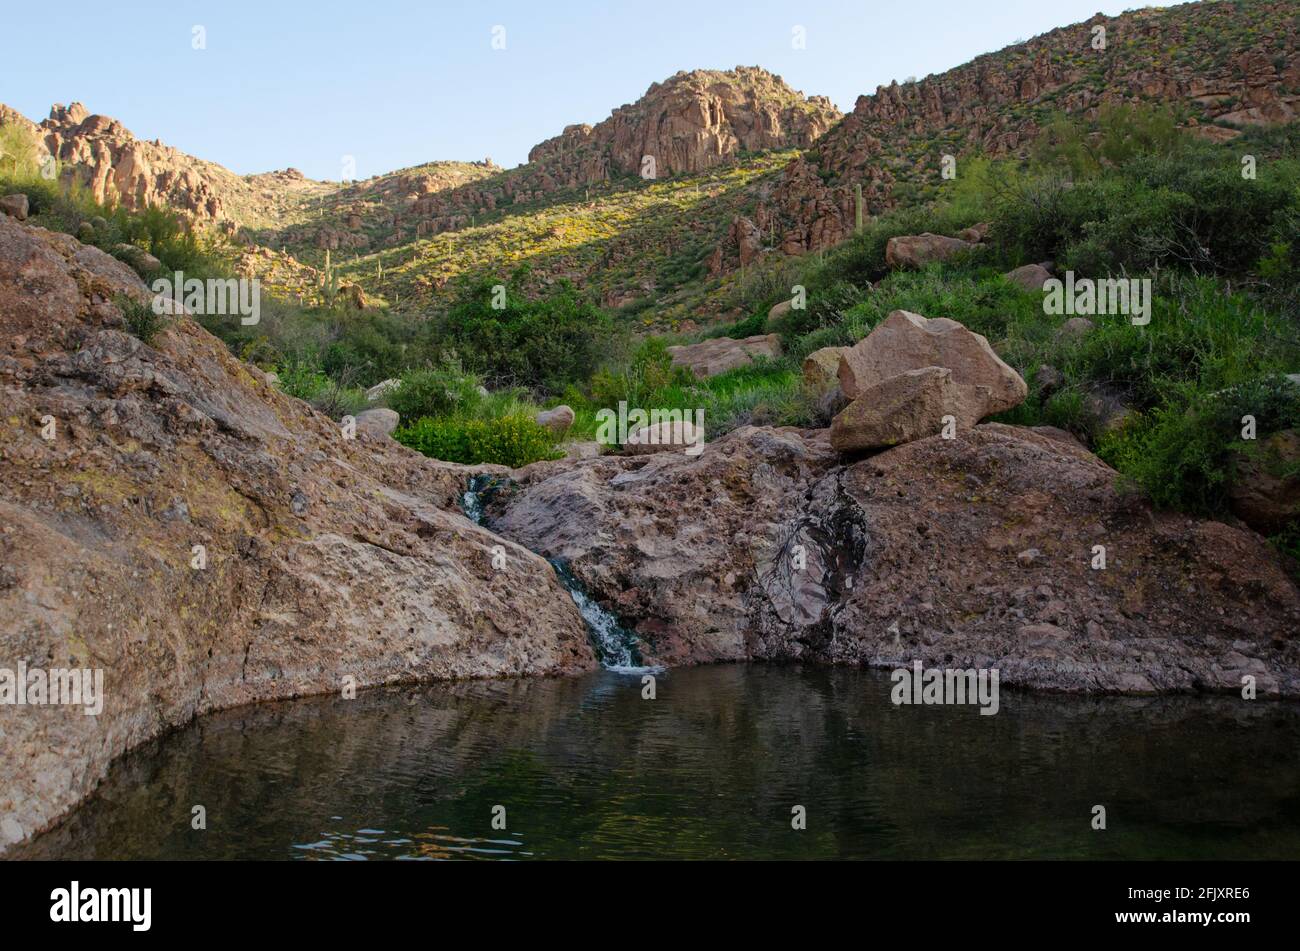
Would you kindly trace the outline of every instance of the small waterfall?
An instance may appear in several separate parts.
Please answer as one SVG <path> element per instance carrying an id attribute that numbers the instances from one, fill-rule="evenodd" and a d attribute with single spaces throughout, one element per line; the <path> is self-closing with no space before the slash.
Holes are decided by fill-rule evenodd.
<path id="1" fill-rule="evenodd" d="M 613 614 L 602 607 L 587 593 L 568 567 L 558 559 L 547 559 L 554 569 L 561 584 L 568 591 L 584 620 L 597 657 L 605 668 L 617 673 L 640 673 L 663 669 L 642 667 L 634 636 L 624 628 Z M 484 525 L 485 504 L 501 486 L 497 477 L 490 474 L 479 474 L 471 478 L 462 497 L 462 508 L 467 518 L 479 525 Z"/>
<path id="2" fill-rule="evenodd" d="M 605 668 L 621 673 L 641 673 L 650 669 L 641 666 L 641 659 L 635 645 L 635 638 L 622 626 L 614 615 L 599 605 L 582 587 L 567 565 L 557 559 L 548 559 L 562 584 L 568 591 L 584 619 L 598 657 Z"/>

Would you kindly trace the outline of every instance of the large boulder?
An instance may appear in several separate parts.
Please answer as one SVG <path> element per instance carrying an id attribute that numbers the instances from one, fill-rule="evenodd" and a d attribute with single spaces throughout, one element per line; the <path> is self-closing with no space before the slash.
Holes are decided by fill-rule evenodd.
<path id="1" fill-rule="evenodd" d="M 831 426 L 831 444 L 837 451 L 848 452 L 896 445 L 939 433 L 944 425 L 945 417 L 951 417 L 956 427 L 964 428 L 974 425 L 982 416 L 987 397 L 984 388 L 955 383 L 951 369 L 931 366 L 894 375 L 868 388 L 835 417 Z"/>
<path id="2" fill-rule="evenodd" d="M 21 192 L 0 197 L 0 213 L 13 217 L 20 221 L 25 221 L 29 214 L 29 202 L 27 196 Z"/>
<path id="3" fill-rule="evenodd" d="M 632 455 L 642 455 L 668 451 L 683 451 L 690 450 L 698 454 L 698 446 L 702 445 L 703 432 L 689 420 L 670 420 L 650 424 L 640 428 L 629 434 L 623 448 L 626 453 Z"/>
<path id="4" fill-rule="evenodd" d="M 473 469 L 432 461 L 390 440 L 346 439 L 337 423 L 281 392 L 190 319 L 179 315 L 151 346 L 125 332 L 117 296 L 148 302 L 152 295 L 126 265 L 81 242 L 0 217 L 0 475 L 0 666 L 102 668 L 104 676 L 103 710 L 97 717 L 50 705 L 0 712 L 0 849 L 43 830 L 92 790 L 116 756 L 201 713 L 242 704 L 403 681 L 581 671 L 596 666 L 582 618 L 545 560 L 467 520 L 458 503 Z M 491 556 L 494 545 L 505 550 L 504 567 Z"/>
<path id="5" fill-rule="evenodd" d="M 1026 291 L 1040 291 L 1046 282 L 1052 279 L 1051 272 L 1040 264 L 1027 264 L 1016 268 L 1004 275 L 1007 280 L 1019 286 Z"/>
<path id="6" fill-rule="evenodd" d="M 576 418 L 575 411 L 569 406 L 562 404 L 553 408 L 541 411 L 534 417 L 537 424 L 546 428 L 559 435 L 566 433 L 572 426 Z"/>
<path id="7" fill-rule="evenodd" d="M 956 438 L 926 437 L 847 464 L 828 445 L 826 432 L 746 427 L 720 438 L 698 459 L 670 452 L 643 459 L 613 456 L 533 467 L 488 507 L 491 529 L 569 565 L 575 577 L 637 637 L 645 662 L 674 664 L 759 659 L 865 665 L 998 668 L 1004 684 L 1092 693 L 1241 692 L 1243 675 L 1253 676 L 1259 696 L 1300 697 L 1300 594 L 1268 544 L 1252 531 L 1156 510 L 1122 488 L 1116 472 L 1061 431 L 983 424 L 958 431 Z"/>
<path id="8" fill-rule="evenodd" d="M 891 376 L 911 370 L 937 366 L 951 369 L 953 381 L 959 384 L 985 387 L 988 393 L 983 415 L 1005 411 L 1021 403 L 1027 395 L 1027 386 L 1018 373 L 999 358 L 983 336 L 972 332 L 956 321 L 945 318 L 930 318 L 896 309 L 865 338 L 842 355 L 838 374 L 841 387 L 848 398 L 856 399 L 869 388 Z"/>
<path id="9" fill-rule="evenodd" d="M 1255 451 L 1242 454 L 1238 461 L 1236 477 L 1229 486 L 1229 500 L 1233 513 L 1248 525 L 1265 535 L 1281 532 L 1292 522 L 1300 519 L 1300 476 L 1294 474 L 1300 464 L 1300 431 L 1292 429 L 1275 433 L 1260 442 Z"/>
<path id="10" fill-rule="evenodd" d="M 962 239 L 927 233 L 918 235 L 893 237 L 887 241 L 885 255 L 886 264 L 891 268 L 920 268 L 927 264 L 946 260 L 958 254 L 976 248 L 976 244 Z"/>
<path id="11" fill-rule="evenodd" d="M 726 337 L 713 338 L 694 344 L 667 347 L 672 366 L 688 368 L 699 378 L 707 378 L 732 369 L 753 363 L 756 358 L 775 358 L 781 355 L 780 337 L 775 334 L 764 334 L 741 339 Z"/>
<path id="12" fill-rule="evenodd" d="M 366 434 L 374 438 L 381 438 L 389 436 L 398 427 L 400 419 L 397 412 L 388 408 L 374 408 L 361 411 L 355 418 L 357 432 Z"/>
<path id="13" fill-rule="evenodd" d="M 802 363 L 802 377 L 807 386 L 819 392 L 823 392 L 839 385 L 838 375 L 840 359 L 849 347 L 833 346 L 819 349 L 809 354 Z"/>

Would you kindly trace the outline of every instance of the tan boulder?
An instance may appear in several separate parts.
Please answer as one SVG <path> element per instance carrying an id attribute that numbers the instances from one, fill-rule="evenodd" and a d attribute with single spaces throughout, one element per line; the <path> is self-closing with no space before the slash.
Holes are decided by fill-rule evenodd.
<path id="1" fill-rule="evenodd" d="M 682 451 L 703 444 L 703 431 L 695 426 L 692 422 L 684 420 L 673 420 L 654 423 L 640 428 L 630 434 L 624 445 L 625 452 L 632 455 L 640 455 L 675 450 Z"/>
<path id="2" fill-rule="evenodd" d="M 992 222 L 980 222 L 958 232 L 957 237 L 962 240 L 972 243 L 983 243 L 987 237 L 992 227 Z"/>
<path id="3" fill-rule="evenodd" d="M 930 263 L 949 259 L 956 254 L 974 248 L 975 244 L 961 239 L 927 233 L 919 235 L 893 237 L 888 240 L 885 254 L 886 264 L 891 268 L 918 268 Z"/>
<path id="4" fill-rule="evenodd" d="M 822 348 L 813 352 L 806 357 L 802 365 L 802 373 L 805 384 L 819 392 L 828 390 L 838 385 L 838 373 L 841 356 L 851 348 L 847 347 L 834 346 Z"/>
<path id="5" fill-rule="evenodd" d="M 562 404 L 553 408 L 539 412 L 535 418 L 537 424 L 550 430 L 558 435 L 562 435 L 570 429 L 576 417 L 575 411 L 571 407 Z"/>
<path id="6" fill-rule="evenodd" d="M 764 334 L 742 339 L 723 337 L 706 340 L 695 344 L 667 347 L 673 366 L 689 368 L 697 377 L 706 378 L 739 367 L 751 364 L 757 358 L 775 358 L 781 354 L 780 338 L 775 334 Z"/>
<path id="7" fill-rule="evenodd" d="M 865 338 L 842 355 L 838 372 L 839 381 L 846 396 L 855 400 L 871 386 L 899 373 L 930 366 L 950 368 L 955 383 L 985 387 L 988 393 L 988 403 L 981 416 L 1003 411 L 1022 403 L 1027 394 L 1027 386 L 1018 373 L 999 358 L 983 336 L 970 331 L 958 322 L 947 318 L 928 318 L 898 309 L 893 312 Z"/>
<path id="8" fill-rule="evenodd" d="M 399 423 L 399 414 L 394 410 L 387 408 L 374 408 L 360 412 L 355 418 L 357 431 L 378 438 L 385 437 L 391 434 L 397 427 Z"/>
<path id="9" fill-rule="evenodd" d="M 0 212 L 15 218 L 20 221 L 25 221 L 29 213 L 29 204 L 27 196 L 21 192 L 0 197 Z"/>
<path id="10" fill-rule="evenodd" d="M 1051 274 L 1046 268 L 1039 264 L 1027 264 L 1008 272 L 1004 275 L 1006 279 L 1028 291 L 1039 291 L 1047 281 L 1051 279 Z"/>
<path id="11" fill-rule="evenodd" d="M 983 387 L 957 384 L 951 370 L 944 367 L 931 366 L 896 374 L 870 387 L 836 416 L 832 422 L 830 435 L 832 448 L 845 452 L 897 445 L 940 433 L 949 415 L 960 430 L 971 427 L 982 417 L 988 394 Z"/>

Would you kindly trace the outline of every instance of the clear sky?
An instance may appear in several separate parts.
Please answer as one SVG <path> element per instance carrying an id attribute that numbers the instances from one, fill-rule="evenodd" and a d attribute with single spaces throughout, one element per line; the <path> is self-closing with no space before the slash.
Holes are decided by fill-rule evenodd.
<path id="1" fill-rule="evenodd" d="M 345 156 L 354 156 L 357 178 L 437 159 L 492 159 L 507 168 L 526 161 L 528 148 L 574 122 L 594 123 L 680 69 L 762 65 L 805 93 L 827 95 L 844 111 L 879 85 L 934 73 L 1049 29 L 1137 6 L 1134 0 L 804 0 L 645 0 L 532 0 L 528 2 L 356 0 L 340 3 L 293 0 L 139 0 L 117 3 L 64 0 L 56 4 L 4 0 L 5 43 L 0 66 L 0 101 L 39 121 L 54 102 L 82 101 L 90 111 L 117 117 L 140 138 L 157 139 L 245 174 L 293 166 L 313 178 L 339 179 Z M 806 49 L 791 48 L 794 27 L 804 27 Z M 195 26 L 205 29 L 206 49 L 193 49 Z M 504 27 L 504 49 L 493 49 L 493 27 Z"/>

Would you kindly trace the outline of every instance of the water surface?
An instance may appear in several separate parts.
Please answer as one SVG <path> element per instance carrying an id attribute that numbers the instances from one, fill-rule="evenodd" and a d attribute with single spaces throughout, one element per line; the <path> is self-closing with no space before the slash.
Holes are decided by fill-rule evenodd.
<path id="1" fill-rule="evenodd" d="M 975 707 L 893 706 L 886 673 L 752 665 L 726 665 L 657 673 L 657 699 L 642 699 L 642 678 L 605 671 L 582 677 L 375 689 L 348 701 L 332 697 L 268 704 L 210 715 L 121 759 L 95 796 L 58 828 L 30 844 L 19 857 L 280 859 L 794 858 L 1300 858 L 1300 714 L 1294 706 L 1216 698 L 1086 699 L 1002 691 L 999 714 L 981 717 Z M 1090 828 L 1094 804 L 1107 807 L 1107 830 Z M 792 806 L 806 807 L 807 829 L 791 829 Z M 190 828 L 195 804 L 206 807 L 207 830 Z M 496 805 L 505 806 L 505 829 L 491 826 Z"/>

